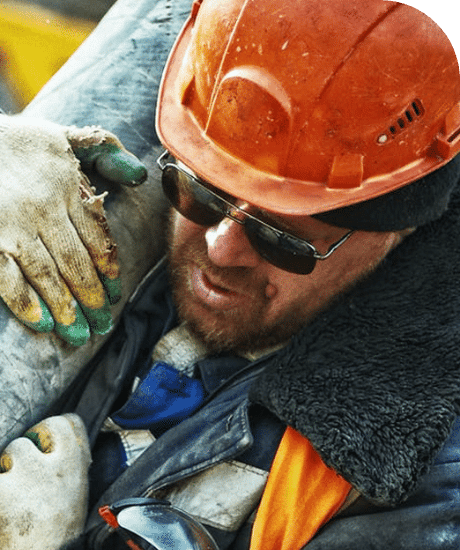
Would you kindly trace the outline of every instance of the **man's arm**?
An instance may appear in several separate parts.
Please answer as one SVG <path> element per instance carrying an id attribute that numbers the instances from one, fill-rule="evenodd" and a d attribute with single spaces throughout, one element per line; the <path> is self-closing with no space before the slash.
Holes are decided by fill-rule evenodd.
<path id="1" fill-rule="evenodd" d="M 174 2 L 143 0 L 119 0 L 93 34 L 18 118 L 25 116 L 68 126 L 96 125 L 106 128 L 118 136 L 125 147 L 139 158 L 149 171 L 149 179 L 142 185 L 134 189 L 110 183 L 92 170 L 86 172 L 97 195 L 109 191 L 104 206 L 111 234 L 117 245 L 122 287 L 122 299 L 110 309 L 115 322 L 125 303 L 141 279 L 163 253 L 164 234 L 162 219 L 167 204 L 159 184 L 155 161 L 161 149 L 154 127 L 156 95 L 164 63 L 172 43 L 189 11 L 191 2 L 187 0 Z M 47 414 L 48 409 L 76 377 L 82 368 L 103 344 L 107 336 L 94 335 L 81 347 L 68 346 L 54 332 L 37 334 L 24 327 L 4 308 L 0 308 L 0 448 Z"/>

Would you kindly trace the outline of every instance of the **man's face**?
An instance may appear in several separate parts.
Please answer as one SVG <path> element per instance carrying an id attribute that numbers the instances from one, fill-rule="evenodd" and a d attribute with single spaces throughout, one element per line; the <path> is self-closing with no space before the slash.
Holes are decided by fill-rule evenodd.
<path id="1" fill-rule="evenodd" d="M 400 240 L 398 233 L 356 232 L 326 260 L 318 261 L 313 272 L 307 275 L 293 274 L 273 266 L 259 256 L 249 243 L 242 226 L 227 218 L 217 225 L 209 228 L 195 224 L 172 210 L 169 229 L 169 248 L 171 275 L 174 294 L 180 317 L 189 322 L 192 329 L 213 351 L 234 350 L 238 351 L 259 350 L 284 342 L 330 303 L 335 297 L 371 271 Z M 328 225 L 309 217 L 274 216 L 273 221 L 295 235 L 310 241 L 321 253 L 345 234 L 346 230 Z"/>

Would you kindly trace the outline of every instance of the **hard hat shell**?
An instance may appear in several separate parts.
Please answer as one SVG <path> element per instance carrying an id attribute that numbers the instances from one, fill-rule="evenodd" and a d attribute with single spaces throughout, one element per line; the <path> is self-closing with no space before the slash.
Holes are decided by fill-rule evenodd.
<path id="1" fill-rule="evenodd" d="M 460 149 L 460 75 L 454 49 L 443 31 L 425 14 L 404 4 L 379 0 L 205 0 L 194 4 L 191 15 L 174 45 L 164 72 L 157 107 L 157 131 L 165 147 L 200 176 L 222 190 L 265 209 L 288 214 L 311 215 L 367 200 L 403 186 L 439 168 L 455 156 Z"/>

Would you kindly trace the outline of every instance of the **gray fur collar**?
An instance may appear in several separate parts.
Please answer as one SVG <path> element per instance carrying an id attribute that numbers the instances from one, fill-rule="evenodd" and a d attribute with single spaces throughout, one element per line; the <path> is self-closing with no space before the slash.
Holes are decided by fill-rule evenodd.
<path id="1" fill-rule="evenodd" d="M 282 350 L 252 390 L 252 398 L 265 406 L 308 438 L 326 463 L 348 480 L 363 495 L 376 503 L 390 505 L 400 503 L 414 490 L 448 436 L 453 422 L 460 411 L 460 293 L 458 281 L 460 270 L 460 196 L 452 200 L 451 209 L 438 221 L 419 229 L 399 246 L 367 281 L 350 292 L 296 336 L 288 347 Z"/>

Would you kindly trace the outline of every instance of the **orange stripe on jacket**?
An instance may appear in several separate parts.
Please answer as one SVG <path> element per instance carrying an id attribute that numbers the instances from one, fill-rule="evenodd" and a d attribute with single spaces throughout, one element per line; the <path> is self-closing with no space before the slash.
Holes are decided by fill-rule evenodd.
<path id="1" fill-rule="evenodd" d="M 277 451 L 255 521 L 252 533 L 250 550 L 299 550 L 308 543 L 318 530 L 323 525 L 340 509 L 351 489 L 351 485 L 333 470 L 327 467 L 309 441 L 292 428 L 288 426 Z"/>

